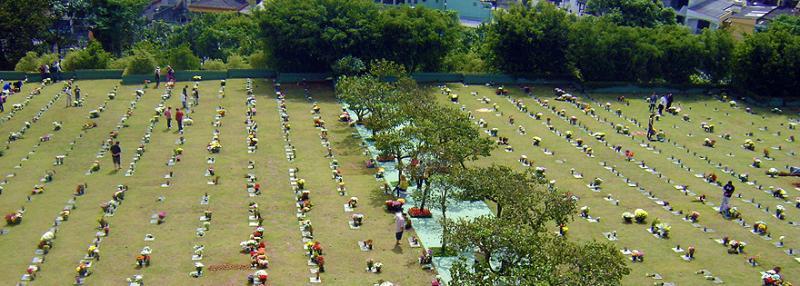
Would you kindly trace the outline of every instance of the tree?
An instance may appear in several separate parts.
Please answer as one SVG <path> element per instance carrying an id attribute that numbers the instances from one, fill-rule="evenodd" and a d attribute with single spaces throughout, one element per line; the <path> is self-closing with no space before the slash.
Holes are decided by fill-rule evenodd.
<path id="1" fill-rule="evenodd" d="M 457 177 L 455 183 L 459 188 L 463 190 L 460 194 L 461 199 L 474 201 L 483 200 L 487 200 L 493 202 L 496 206 L 495 216 L 503 218 L 507 214 L 503 212 L 505 206 L 513 204 L 520 201 L 527 201 L 522 198 L 537 191 L 540 181 L 531 171 L 517 172 L 506 166 L 494 165 L 486 167 L 468 168 L 461 171 L 462 175 Z M 521 206 L 516 209 L 522 209 Z"/>
<path id="2" fill-rule="evenodd" d="M 147 49 L 141 48 L 135 48 L 132 54 L 127 61 L 127 67 L 125 68 L 124 75 L 143 74 L 148 74 L 154 71 L 155 66 L 157 64 L 153 56 Z"/>
<path id="3" fill-rule="evenodd" d="M 453 202 L 460 191 L 454 183 L 459 173 L 452 173 L 450 174 L 438 174 L 430 177 L 430 185 L 433 191 L 431 193 L 431 200 L 433 201 L 432 208 L 441 212 L 441 216 L 440 223 L 442 227 L 441 244 L 441 255 L 445 255 L 449 252 L 448 243 L 450 239 L 450 227 L 451 221 L 447 219 L 449 205 Z"/>
<path id="4" fill-rule="evenodd" d="M 243 57 L 237 54 L 232 54 L 230 55 L 229 55 L 226 62 L 227 68 L 228 69 L 244 69 L 248 68 L 248 64 L 245 61 Z"/>
<path id="5" fill-rule="evenodd" d="M 375 49 L 375 58 L 381 58 L 393 61 L 403 65 L 408 71 L 429 70 L 438 70 L 441 66 L 442 60 L 453 48 L 459 32 L 459 25 L 456 13 L 431 9 L 421 5 L 413 8 L 407 5 L 400 6 L 381 10 L 377 29 L 380 36 L 376 44 L 379 48 Z"/>
<path id="6" fill-rule="evenodd" d="M 258 42 L 259 25 L 255 18 L 251 15 L 228 13 L 198 13 L 191 15 L 191 21 L 184 25 L 175 26 L 169 37 L 169 46 L 176 46 L 187 44 L 194 53 L 202 58 L 224 59 L 233 54 L 251 54 L 259 47 Z"/>
<path id="7" fill-rule="evenodd" d="M 119 55 L 134 44 L 134 36 L 145 24 L 141 12 L 150 1 L 145 0 L 92 0 L 91 8 L 93 21 L 90 21 L 91 30 L 95 38 L 103 45 L 104 49 L 110 51 L 115 54 Z"/>
<path id="8" fill-rule="evenodd" d="M 730 79 L 732 67 L 733 55 L 735 47 L 735 43 L 733 38 L 729 32 L 724 30 L 715 30 L 705 29 L 699 37 L 701 47 L 702 57 L 701 68 L 713 82 L 718 82 Z"/>
<path id="9" fill-rule="evenodd" d="M 567 70 L 567 60 L 566 53 L 568 46 L 568 36 L 570 20 L 566 13 L 546 1 L 542 1 L 532 8 L 527 8 L 520 5 L 513 5 L 507 10 L 497 10 L 494 14 L 495 22 L 487 28 L 486 43 L 489 63 L 497 69 L 507 73 L 516 74 L 532 74 L 544 76 L 559 76 L 565 74 Z"/>
<path id="10" fill-rule="evenodd" d="M 16 64 L 14 70 L 22 72 L 36 72 L 40 66 L 39 63 L 39 58 L 38 53 L 32 51 L 28 51 Z"/>
<path id="11" fill-rule="evenodd" d="M 176 70 L 196 70 L 200 68 L 200 59 L 194 55 L 188 45 L 184 45 L 174 48 L 169 51 L 168 63 Z"/>
<path id="12" fill-rule="evenodd" d="M 201 68 L 204 70 L 213 70 L 218 71 L 227 69 L 226 65 L 222 60 L 214 59 L 210 59 L 212 60 L 207 60 L 202 64 Z"/>
<path id="13" fill-rule="evenodd" d="M 336 61 L 336 62 L 331 68 L 334 74 L 338 75 L 355 76 L 360 75 L 366 71 L 366 66 L 364 62 L 359 58 L 348 55 Z"/>
<path id="14" fill-rule="evenodd" d="M 800 16 L 780 15 L 773 20 L 768 23 L 768 29 L 773 30 L 785 30 L 790 33 L 796 36 L 800 36 Z"/>
<path id="15" fill-rule="evenodd" d="M 746 36 L 744 41 L 736 47 L 733 59 L 733 82 L 738 87 L 765 96 L 782 96 L 787 97 L 796 96 L 796 92 L 800 87 L 800 82 L 796 80 L 800 75 L 800 36 L 793 35 L 785 29 L 769 29 L 766 31 Z"/>
<path id="16" fill-rule="evenodd" d="M 0 2 L 0 20 L 0 42 L 0 69 L 4 70 L 8 70 L 14 67 L 17 61 L 25 55 L 27 51 L 31 51 L 37 46 L 35 43 L 43 40 L 48 34 L 48 29 L 55 18 L 48 8 L 51 6 L 51 0 L 4 0 Z"/>
<path id="17" fill-rule="evenodd" d="M 92 40 L 86 49 L 72 51 L 66 55 L 63 65 L 64 70 L 71 71 L 82 69 L 103 69 L 107 68 L 111 60 L 111 54 L 104 50 L 99 42 Z"/>
<path id="18" fill-rule="evenodd" d="M 586 7 L 586 12 L 594 15 L 607 17 L 619 25 L 638 27 L 653 27 L 661 25 L 671 25 L 676 23 L 676 16 L 674 10 L 669 7 L 665 7 L 661 1 L 643 0 L 588 0 Z"/>

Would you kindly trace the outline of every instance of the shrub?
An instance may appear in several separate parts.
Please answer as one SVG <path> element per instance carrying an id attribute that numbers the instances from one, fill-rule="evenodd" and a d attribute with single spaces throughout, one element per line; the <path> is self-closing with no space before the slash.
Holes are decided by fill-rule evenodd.
<path id="1" fill-rule="evenodd" d="M 128 65 L 132 58 L 132 56 L 127 56 L 111 60 L 108 65 L 108 68 L 114 70 L 122 70 L 126 69 Z"/>
<path id="2" fill-rule="evenodd" d="M 332 69 L 335 74 L 340 75 L 352 76 L 359 75 L 365 72 L 366 66 L 364 62 L 359 58 L 348 55 L 340 59 L 333 64 Z"/>
<path id="3" fill-rule="evenodd" d="M 18 62 L 15 67 L 15 71 L 24 72 L 38 72 L 39 62 L 38 54 L 33 51 L 28 51 Z"/>
<path id="4" fill-rule="evenodd" d="M 249 66 L 245 61 L 243 57 L 237 54 L 231 54 L 227 59 L 227 68 L 230 69 L 245 69 L 249 68 Z"/>
<path id="5" fill-rule="evenodd" d="M 226 64 L 221 60 L 215 59 L 211 59 L 213 60 L 208 60 L 203 63 L 202 65 L 202 69 L 205 70 L 225 70 L 226 68 Z"/>
<path id="6" fill-rule="evenodd" d="M 81 50 L 74 50 L 69 52 L 66 56 L 63 63 L 63 69 L 69 71 L 84 69 L 106 69 L 111 59 L 111 55 L 103 49 L 99 42 L 92 40 L 86 48 Z"/>
<path id="7" fill-rule="evenodd" d="M 146 51 L 142 49 L 135 49 L 132 56 L 128 56 L 127 65 L 123 75 L 143 74 L 147 74 L 153 71 L 156 64 L 153 55 Z"/>
<path id="8" fill-rule="evenodd" d="M 248 61 L 249 61 L 251 67 L 255 69 L 264 69 L 268 68 L 268 64 L 267 62 L 268 60 L 266 55 L 263 51 L 259 51 L 252 54 L 248 57 Z"/>
<path id="9" fill-rule="evenodd" d="M 48 54 L 43 54 L 39 57 L 36 71 L 38 71 L 38 66 L 45 65 L 43 64 L 52 65 L 55 61 L 59 60 L 59 55 L 54 53 L 46 53 Z"/>
<path id="10" fill-rule="evenodd" d="M 196 70 L 200 68 L 200 59 L 196 56 L 192 52 L 188 45 L 184 45 L 177 47 L 170 50 L 168 59 L 171 66 L 176 70 Z"/>

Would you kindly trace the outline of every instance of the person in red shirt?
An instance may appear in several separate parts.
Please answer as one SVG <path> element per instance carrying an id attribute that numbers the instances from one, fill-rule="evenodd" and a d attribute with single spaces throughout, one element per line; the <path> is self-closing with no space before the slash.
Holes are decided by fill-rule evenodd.
<path id="1" fill-rule="evenodd" d="M 182 109 L 178 108 L 176 110 L 175 118 L 178 128 L 178 130 L 181 134 L 183 131 L 183 122 L 182 122 L 184 115 Z"/>

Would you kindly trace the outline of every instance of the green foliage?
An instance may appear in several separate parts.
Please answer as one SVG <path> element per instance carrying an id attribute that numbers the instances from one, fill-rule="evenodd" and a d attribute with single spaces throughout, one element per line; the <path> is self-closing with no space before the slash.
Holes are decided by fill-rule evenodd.
<path id="1" fill-rule="evenodd" d="M 96 39 L 102 44 L 105 49 L 118 55 L 133 45 L 134 41 L 134 35 L 145 26 L 144 19 L 141 15 L 141 12 L 150 1 L 146 0 L 91 0 L 91 13 L 90 17 L 94 20 L 89 23 L 93 28 L 92 31 Z"/>
<path id="2" fill-rule="evenodd" d="M 226 65 L 228 70 L 229 69 L 245 69 L 249 67 L 249 66 L 245 61 L 243 57 L 237 54 L 232 54 L 228 56 Z"/>
<path id="3" fill-rule="evenodd" d="M 217 71 L 222 70 L 226 70 L 227 68 L 226 64 L 221 60 L 213 59 L 204 62 L 201 67 L 204 70 L 213 70 Z"/>
<path id="4" fill-rule="evenodd" d="M 699 37 L 701 46 L 700 50 L 702 54 L 702 70 L 712 82 L 718 82 L 730 79 L 733 59 L 733 55 L 736 44 L 733 38 L 729 32 L 724 30 L 710 30 L 706 29 Z"/>
<path id="5" fill-rule="evenodd" d="M 157 63 L 151 53 L 145 49 L 138 48 L 134 50 L 132 56 L 128 57 L 127 62 L 127 66 L 124 72 L 124 75 L 144 74 L 148 74 L 153 72 Z"/>
<path id="6" fill-rule="evenodd" d="M 188 44 L 192 51 L 201 58 L 208 58 L 224 59 L 233 54 L 252 54 L 258 48 L 257 41 L 259 27 L 253 16 L 244 14 L 226 13 L 196 13 L 191 15 L 191 21 L 186 24 L 172 27 L 173 32 L 169 34 L 168 46 L 177 46 Z"/>
<path id="7" fill-rule="evenodd" d="M 45 53 L 40 56 L 38 60 L 38 65 L 47 65 L 52 66 L 53 63 L 60 59 L 59 55 L 54 53 Z"/>
<path id="8" fill-rule="evenodd" d="M 34 72 L 38 71 L 39 65 L 39 58 L 37 53 L 33 51 L 30 51 L 25 54 L 25 56 L 20 59 L 15 66 L 14 70 L 22 72 Z"/>
<path id="9" fill-rule="evenodd" d="M 194 55 L 192 51 L 188 45 L 182 45 L 169 50 L 168 63 L 176 70 L 196 70 L 200 68 L 200 59 Z"/>
<path id="10" fill-rule="evenodd" d="M 769 29 L 765 32 L 756 33 L 745 38 L 744 42 L 738 45 L 734 53 L 733 67 L 734 73 L 733 81 L 737 86 L 765 96 L 796 96 L 796 92 L 800 87 L 800 83 L 797 79 L 800 75 L 800 36 L 791 34 L 787 29 Z"/>
<path id="11" fill-rule="evenodd" d="M 769 22 L 768 29 L 773 30 L 785 30 L 793 35 L 800 36 L 800 16 L 781 15 L 777 17 L 773 20 Z"/>
<path id="12" fill-rule="evenodd" d="M 367 62 L 382 58 L 398 62 L 411 71 L 422 69 L 437 69 L 441 64 L 441 60 L 449 51 L 458 29 L 458 23 L 453 14 L 418 6 L 413 9 L 404 5 L 400 7 L 385 7 L 368 0 L 312 0 L 308 1 L 277 0 L 266 2 L 265 11 L 257 14 L 260 24 L 265 50 L 271 57 L 271 65 L 282 71 L 328 71 L 336 61 L 348 55 L 359 58 Z"/>
<path id="13" fill-rule="evenodd" d="M 256 69 L 266 69 L 269 67 L 268 64 L 268 60 L 269 60 L 266 54 L 262 51 L 257 51 L 249 56 L 248 59 L 249 64 L 251 68 Z"/>
<path id="14" fill-rule="evenodd" d="M 63 60 L 63 69 L 67 71 L 71 71 L 83 69 L 103 69 L 107 68 L 109 63 L 111 60 L 111 54 L 104 50 L 99 42 L 95 41 L 91 41 L 86 49 L 70 51 Z"/>
<path id="15" fill-rule="evenodd" d="M 348 55 L 336 61 L 336 62 L 331 68 L 335 75 L 345 75 L 350 76 L 359 75 L 366 71 L 366 66 L 364 62 L 359 58 Z"/>
<path id="16" fill-rule="evenodd" d="M 128 66 L 129 62 L 131 61 L 133 57 L 131 56 L 127 56 L 123 57 L 111 60 L 108 65 L 108 68 L 114 70 L 125 70 Z"/>
<path id="17" fill-rule="evenodd" d="M 676 23 L 676 16 L 674 10 L 669 7 L 665 7 L 661 1 L 641 0 L 589 0 L 586 5 L 586 13 L 607 17 L 617 24 L 626 26 L 643 27 L 653 27 L 661 25 L 670 25 Z"/>
<path id="18" fill-rule="evenodd" d="M 46 7 L 50 7 L 52 1 L 48 0 L 2 0 L 0 4 L 0 31 L 0 37 L 4 42 L 0 47 L 0 70 L 8 70 L 14 67 L 17 61 L 25 55 L 27 51 L 32 51 L 35 47 L 33 39 L 42 40 L 48 36 L 50 26 L 55 17 Z"/>
<path id="19" fill-rule="evenodd" d="M 567 58 L 566 53 L 568 45 L 569 18 L 565 12 L 546 2 L 542 2 L 531 8 L 515 5 L 506 10 L 497 10 L 494 15 L 495 23 L 487 28 L 486 41 L 489 62 L 498 69 L 504 72 L 513 74 L 530 73 L 538 75 L 563 75 L 567 70 Z"/>

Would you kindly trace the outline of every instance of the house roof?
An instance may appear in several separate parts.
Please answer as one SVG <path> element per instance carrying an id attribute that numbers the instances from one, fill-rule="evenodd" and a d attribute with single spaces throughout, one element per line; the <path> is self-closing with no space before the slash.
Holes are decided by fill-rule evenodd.
<path id="1" fill-rule="evenodd" d="M 189 2 L 189 10 L 194 8 L 199 9 L 229 10 L 230 11 L 239 11 L 247 7 L 250 4 L 245 0 L 197 0 Z"/>
<path id="2" fill-rule="evenodd" d="M 786 7 L 782 7 L 780 8 L 774 9 L 769 12 L 758 19 L 757 22 L 759 24 L 763 24 L 776 18 L 781 15 L 800 16 L 800 9 L 796 8 Z"/>
<path id="3" fill-rule="evenodd" d="M 718 19 L 726 14 L 730 12 L 730 8 L 734 5 L 734 1 L 724 0 L 706 0 L 695 3 L 688 8 L 690 11 L 708 16 L 713 18 Z"/>
<path id="4" fill-rule="evenodd" d="M 747 6 L 743 8 L 742 7 L 741 11 L 735 14 L 734 17 L 738 18 L 757 19 L 762 17 L 769 13 L 777 8 L 777 6 Z"/>

